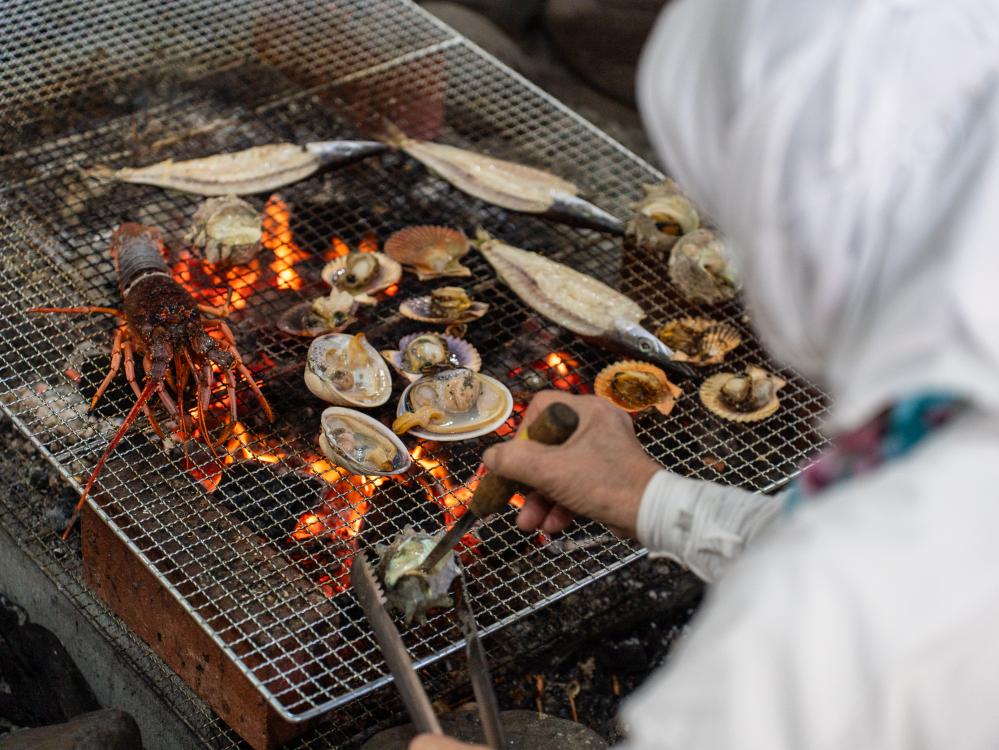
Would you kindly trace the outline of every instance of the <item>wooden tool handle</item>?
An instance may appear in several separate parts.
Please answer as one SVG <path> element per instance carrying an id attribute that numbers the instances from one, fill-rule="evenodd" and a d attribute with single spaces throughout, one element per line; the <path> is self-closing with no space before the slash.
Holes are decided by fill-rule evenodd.
<path id="1" fill-rule="evenodd" d="M 559 445 L 567 441 L 577 428 L 579 420 L 577 413 L 570 407 L 563 403 L 553 403 L 547 407 L 528 427 L 520 437 L 547 445 Z M 482 479 L 474 491 L 470 506 L 471 511 L 479 518 L 483 519 L 502 509 L 517 490 L 518 484 L 491 471 Z"/>

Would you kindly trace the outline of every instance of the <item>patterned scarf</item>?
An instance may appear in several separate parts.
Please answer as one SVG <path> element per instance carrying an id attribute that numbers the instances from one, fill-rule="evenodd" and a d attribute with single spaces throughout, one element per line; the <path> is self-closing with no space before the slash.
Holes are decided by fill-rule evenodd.
<path id="1" fill-rule="evenodd" d="M 803 499 L 816 496 L 829 487 L 875 470 L 881 466 L 907 454 L 938 429 L 952 420 L 963 408 L 963 402 L 956 397 L 940 394 L 925 394 L 902 400 L 884 411 L 862 427 L 834 438 L 830 446 L 823 451 L 815 462 L 806 467 L 792 485 L 787 495 L 784 508 L 788 512 L 797 507 Z"/>

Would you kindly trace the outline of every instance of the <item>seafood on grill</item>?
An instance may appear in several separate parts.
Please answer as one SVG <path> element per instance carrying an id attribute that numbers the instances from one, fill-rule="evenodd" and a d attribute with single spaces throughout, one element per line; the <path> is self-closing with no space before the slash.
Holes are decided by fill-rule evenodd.
<path id="1" fill-rule="evenodd" d="M 252 147 L 241 151 L 181 161 L 169 159 L 144 167 L 127 167 L 115 169 L 100 166 L 91 171 L 93 175 L 130 183 L 145 184 L 206 196 L 245 195 L 268 192 L 307 178 L 323 167 L 343 166 L 372 155 L 385 152 L 388 148 L 384 143 L 365 141 L 324 141 L 304 144 L 280 143 Z"/>
<path id="2" fill-rule="evenodd" d="M 538 254 L 514 247 L 496 239 L 480 229 L 477 236 L 476 245 L 501 279 L 528 305 L 540 314 L 597 346 L 656 364 L 682 376 L 692 376 L 689 366 L 672 360 L 675 352 L 639 324 L 645 313 L 637 303 L 598 280 Z"/>
<path id="3" fill-rule="evenodd" d="M 280 330 L 291 335 L 312 338 L 325 334 L 340 332 L 356 320 L 355 313 L 358 307 L 358 303 L 355 297 L 348 293 L 334 288 L 329 295 L 318 297 L 312 300 L 296 304 L 289 308 L 279 317 L 277 325 Z"/>
<path id="4" fill-rule="evenodd" d="M 347 408 L 332 406 L 323 411 L 320 419 L 321 429 L 318 443 L 323 454 L 337 465 L 356 475 L 387 476 L 404 473 L 411 465 L 410 454 L 397 436 L 380 422 L 361 412 Z"/>
<path id="5" fill-rule="evenodd" d="M 541 215 L 555 222 L 598 230 L 620 236 L 624 234 L 624 225 L 619 219 L 578 196 L 578 187 L 573 183 L 542 170 L 448 145 L 411 139 L 393 125 L 388 125 L 388 141 L 459 190 L 494 205 L 514 211 Z"/>
<path id="6" fill-rule="evenodd" d="M 733 299 L 740 291 L 740 283 L 722 238 L 713 230 L 702 228 L 686 234 L 673 246 L 668 264 L 669 279 L 689 302 L 715 304 Z"/>
<path id="7" fill-rule="evenodd" d="M 513 407 L 512 394 L 503 384 L 491 377 L 468 369 L 458 368 L 443 371 L 423 377 L 408 386 L 401 396 L 392 430 L 398 434 L 410 432 L 418 437 L 442 441 L 463 440 L 493 432 L 508 419 Z"/>
<path id="8" fill-rule="evenodd" d="M 92 410 L 123 364 L 128 382 L 136 396 L 136 401 L 99 459 L 79 499 L 74 513 L 63 535 L 67 538 L 97 478 L 111 454 L 141 412 L 159 436 L 165 438 L 164 432 L 151 411 L 149 401 L 156 394 L 176 423 L 183 441 L 199 427 L 202 441 L 212 444 L 205 418 L 217 372 L 225 385 L 229 404 L 229 425 L 219 440 L 224 440 L 237 421 L 236 384 L 240 377 L 252 392 L 269 420 L 275 419 L 271 408 L 239 354 L 232 331 L 223 320 L 204 318 L 200 307 L 190 293 L 174 280 L 164 258 L 165 247 L 159 229 L 135 223 L 122 223 L 112 235 L 110 251 L 117 276 L 122 309 L 93 306 L 31 308 L 34 313 L 94 313 L 115 315 L 119 321 L 112 345 L 110 369 L 91 400 Z M 135 374 L 135 356 L 141 357 L 146 376 L 144 386 L 140 386 Z M 189 411 L 190 406 L 197 406 L 197 424 L 193 424 Z M 186 394 L 192 399 L 185 407 Z"/>
<path id="9" fill-rule="evenodd" d="M 640 247 L 657 251 L 669 251 L 681 236 L 685 235 L 699 228 L 700 220 L 695 207 L 672 180 L 667 179 L 663 183 L 652 185 L 641 185 L 645 194 L 643 199 L 631 207 L 636 211 L 626 227 L 626 238 Z"/>
<path id="10" fill-rule="evenodd" d="M 471 275 L 471 270 L 460 263 L 461 258 L 470 251 L 470 242 L 463 232 L 443 226 L 411 226 L 393 233 L 385 242 L 384 250 L 387 255 L 401 264 L 408 270 L 415 272 L 421 281 L 444 277 L 466 277 Z"/>
<path id="11" fill-rule="evenodd" d="M 427 374 L 440 369 L 453 368 L 463 368 L 478 372 L 481 367 L 481 358 L 476 348 L 462 338 L 444 334 L 424 332 L 406 335 L 401 339 L 397 350 L 384 350 L 380 353 L 390 365 L 404 377 L 412 382 Z"/>
<path id="12" fill-rule="evenodd" d="M 718 373 L 705 380 L 700 389 L 700 397 L 705 406 L 714 414 L 733 422 L 755 422 L 770 416 L 779 409 L 780 403 L 777 393 L 787 382 L 783 379 L 757 366 L 749 365 L 744 374 L 730 373 Z"/>
<path id="13" fill-rule="evenodd" d="M 245 201 L 232 195 L 210 198 L 203 202 L 194 214 L 191 227 L 184 239 L 202 250 L 204 259 L 209 263 L 222 267 L 240 265 L 250 262 L 261 249 L 261 213 Z"/>
<path id="14" fill-rule="evenodd" d="M 365 408 L 379 406 L 387 401 L 391 393 L 391 373 L 379 354 L 361 332 L 355 335 L 335 333 L 317 337 L 309 347 L 304 378 L 307 388 L 316 396 L 332 404 Z"/>
<path id="15" fill-rule="evenodd" d="M 669 381 L 665 373 L 660 368 L 643 362 L 623 361 L 608 366 L 599 373 L 594 383 L 595 393 L 629 412 L 639 412 L 653 407 L 664 415 L 668 415 L 672 410 L 678 397 L 682 394 L 682 390 Z"/>
<path id="16" fill-rule="evenodd" d="M 352 252 L 336 258 L 325 265 L 321 272 L 322 279 L 332 287 L 350 293 L 360 304 L 373 305 L 378 301 L 373 295 L 377 292 L 384 290 L 397 283 L 402 277 L 402 267 L 398 262 L 381 252 Z"/>
<path id="17" fill-rule="evenodd" d="M 426 323 L 455 325 L 468 323 L 481 317 L 488 311 L 489 305 L 483 302 L 472 300 L 466 291 L 460 287 L 447 286 L 437 288 L 428 295 L 408 299 L 401 303 L 399 310 L 404 317 Z"/>
<path id="18" fill-rule="evenodd" d="M 388 546 L 380 545 L 375 547 L 380 559 L 377 569 L 377 575 L 383 584 L 388 605 L 401 613 L 407 625 L 415 618 L 419 624 L 426 623 L 428 610 L 452 606 L 452 602 L 447 593 L 459 570 L 454 554 L 447 554 L 428 572 L 421 571 L 421 566 L 439 540 L 435 537 L 406 526 Z"/>
<path id="19" fill-rule="evenodd" d="M 738 347 L 742 341 L 742 337 L 735 327 L 727 323 L 699 317 L 686 317 L 669 321 L 658 330 L 657 335 L 661 341 L 674 350 L 674 359 L 699 366 L 705 366 L 723 363 L 727 353 Z"/>

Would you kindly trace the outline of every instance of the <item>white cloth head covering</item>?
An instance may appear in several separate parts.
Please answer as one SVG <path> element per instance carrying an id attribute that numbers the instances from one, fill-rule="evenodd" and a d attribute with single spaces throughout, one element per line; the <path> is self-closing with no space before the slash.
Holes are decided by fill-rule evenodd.
<path id="1" fill-rule="evenodd" d="M 730 237 L 741 270 L 752 320 L 774 356 L 822 383 L 834 399 L 832 430 L 855 426 L 898 398 L 930 390 L 957 393 L 986 410 L 999 411 L 999 2 L 989 0 L 673 0 L 646 49 L 639 78 L 639 101 L 650 135 L 669 171 Z"/>

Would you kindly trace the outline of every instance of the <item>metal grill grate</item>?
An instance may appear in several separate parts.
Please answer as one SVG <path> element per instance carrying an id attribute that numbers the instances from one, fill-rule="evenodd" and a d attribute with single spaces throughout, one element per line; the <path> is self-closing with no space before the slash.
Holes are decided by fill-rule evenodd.
<path id="1" fill-rule="evenodd" d="M 134 397 L 124 382 L 115 383 L 93 417 L 83 408 L 103 375 L 113 324 L 97 318 L 27 316 L 30 305 L 118 304 L 108 250 L 109 235 L 123 219 L 157 225 L 176 249 L 200 199 L 151 187 L 102 183 L 86 175 L 93 164 L 120 166 L 204 155 L 266 143 L 362 137 L 371 117 L 387 115 L 409 130 L 439 129 L 437 140 L 548 168 L 574 181 L 598 205 L 623 217 L 642 184 L 663 176 L 556 102 L 403 0 L 329 3 L 177 2 L 148 7 L 95 1 L 91 3 L 13 3 L 1 12 L 11 42 L 0 58 L 0 116 L 4 185 L 0 198 L 0 403 L 67 479 L 79 487 Z M 135 429 L 122 443 L 100 479 L 97 504 L 106 519 L 136 550 L 285 718 L 304 721 L 387 683 L 384 665 L 351 594 L 323 595 L 321 575 L 334 575 L 347 548 L 337 541 L 296 541 L 289 536 L 301 515 L 321 506 L 325 487 L 302 469 L 317 453 L 313 444 L 321 406 L 300 384 L 306 344 L 276 332 L 272 320 L 292 303 L 319 293 L 320 255 L 336 236 L 354 248 L 369 234 L 383 241 L 393 230 L 415 223 L 444 223 L 472 231 L 479 225 L 512 244 L 541 252 L 616 286 L 646 307 L 650 327 L 692 310 L 663 283 L 664 259 L 622 249 L 619 241 L 505 212 L 462 195 L 398 153 L 309 178 L 280 192 L 291 208 L 294 240 L 312 256 L 295 267 L 307 282 L 301 291 L 260 290 L 233 320 L 238 340 L 282 418 L 275 429 L 263 430 L 248 399 L 242 403 L 258 449 L 285 456 L 279 464 L 239 461 L 210 495 L 185 467 L 182 449 L 165 450 L 149 429 Z M 648 412 L 635 421 L 638 435 L 651 455 L 676 472 L 767 492 L 785 481 L 822 441 L 809 425 L 823 410 L 821 394 L 789 372 L 779 414 L 755 427 L 726 424 L 705 412 L 691 386 L 669 418 Z M 471 587 L 482 631 L 490 632 L 636 558 L 642 551 L 590 524 L 571 530 L 571 543 L 540 544 L 517 533 L 507 517 L 481 528 Z M 482 257 L 472 256 L 469 291 L 494 307 L 467 335 L 484 357 L 483 369 L 522 394 L 541 382 L 583 390 L 611 359 L 537 316 L 496 280 Z M 421 485 L 389 482 L 373 489 L 360 538 L 365 546 L 387 540 L 408 523 L 436 531 L 442 516 Z M 431 289 L 407 274 L 399 295 L 366 312 L 359 326 L 377 348 L 392 348 L 403 334 L 422 328 L 396 315 L 399 300 Z M 417 664 L 427 664 L 458 647 L 461 632 L 447 612 L 404 634 Z M 458 481 L 469 481 L 493 436 L 429 450 Z M 734 304 L 710 311 L 748 333 L 742 311 Z M 732 367 L 768 361 L 753 343 L 742 348 Z M 358 506 L 357 494 L 335 491 L 329 502 L 344 510 Z M 193 462 L 208 473 L 212 457 L 196 450 Z M 544 362 L 556 352 L 568 375 Z"/>

